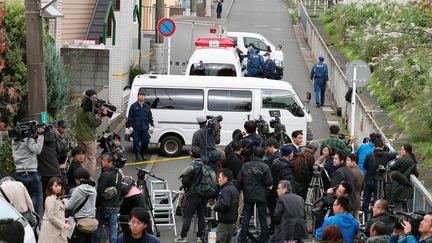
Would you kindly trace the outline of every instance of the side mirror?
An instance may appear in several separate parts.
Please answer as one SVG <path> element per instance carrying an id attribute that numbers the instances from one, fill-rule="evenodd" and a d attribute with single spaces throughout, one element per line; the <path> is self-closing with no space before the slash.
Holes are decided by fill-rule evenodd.
<path id="1" fill-rule="evenodd" d="M 310 114 L 310 110 L 309 103 L 310 105 L 309 101 L 303 101 L 303 104 L 305 108 L 306 112 Z"/>
<path id="2" fill-rule="evenodd" d="M 282 45 L 280 44 L 278 44 L 278 50 L 282 50 Z"/>
<path id="3" fill-rule="evenodd" d="M 306 97 L 306 98 L 310 104 L 311 97 L 312 97 L 310 92 L 308 91 L 307 90 Z"/>
<path id="4" fill-rule="evenodd" d="M 267 46 L 267 51 L 270 52 L 271 52 L 271 47 L 269 46 Z"/>

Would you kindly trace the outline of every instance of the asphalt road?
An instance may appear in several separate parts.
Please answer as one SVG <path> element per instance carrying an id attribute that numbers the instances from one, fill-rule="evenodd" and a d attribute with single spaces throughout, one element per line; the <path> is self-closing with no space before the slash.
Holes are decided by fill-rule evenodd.
<path id="1" fill-rule="evenodd" d="M 288 6 L 286 2 L 282 0 L 236 0 L 228 16 L 229 20 L 229 30 L 233 31 L 254 32 L 262 34 L 275 44 L 282 44 L 285 57 L 285 67 L 283 80 L 289 81 L 301 98 L 306 97 L 306 91 L 313 92 L 313 88 L 308 78 L 309 72 L 306 67 L 304 59 L 301 53 L 294 33 L 290 16 L 288 14 Z M 168 181 L 169 189 L 178 189 L 180 185 L 178 177 L 183 169 L 190 163 L 190 159 L 183 159 L 167 161 L 160 161 L 163 157 L 159 155 L 158 150 L 155 146 L 150 149 L 149 162 L 155 161 L 155 163 L 140 162 L 136 163 L 134 154 L 132 152 L 132 144 L 128 142 L 123 142 L 127 152 L 126 157 L 129 161 L 123 170 L 127 174 L 136 178 L 136 167 L 140 167 L 149 170 L 155 175 Z M 313 127 L 314 139 L 326 138 L 328 133 L 328 126 L 324 114 L 322 110 L 314 107 L 310 107 L 312 116 L 314 120 Z M 162 242 L 173 242 L 174 238 L 174 232 L 172 228 L 164 227 L 160 227 L 161 236 L 160 238 Z M 195 220 L 193 220 L 188 236 L 188 242 L 196 242 Z M 177 229 L 178 236 L 180 232 L 182 221 L 180 217 L 176 217 Z M 227 0 L 224 4 L 224 11 L 228 10 L 228 3 L 232 0 Z M 186 147 L 183 155 L 187 155 L 187 149 Z M 122 134 L 124 129 L 119 132 Z M 150 176 L 148 181 L 152 180 Z"/>

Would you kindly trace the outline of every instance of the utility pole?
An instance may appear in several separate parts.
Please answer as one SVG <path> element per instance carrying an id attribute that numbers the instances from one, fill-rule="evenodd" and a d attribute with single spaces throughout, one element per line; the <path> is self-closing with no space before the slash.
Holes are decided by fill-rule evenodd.
<path id="1" fill-rule="evenodd" d="M 41 122 L 45 122 L 46 116 L 47 104 L 46 92 L 45 71 L 43 50 L 42 27 L 42 22 L 40 0 L 25 0 L 26 35 L 26 46 L 27 68 L 28 88 L 29 118 Z"/>
<path id="2" fill-rule="evenodd" d="M 197 11 L 196 0 L 190 0 L 190 8 L 191 16 L 197 16 Z"/>
<path id="3" fill-rule="evenodd" d="M 158 43 L 160 44 L 164 42 L 164 40 L 162 36 L 158 33 L 157 26 L 158 22 L 163 18 L 164 18 L 165 7 L 164 0 L 156 0 L 156 7 L 155 24 L 155 37 L 156 43 Z"/>

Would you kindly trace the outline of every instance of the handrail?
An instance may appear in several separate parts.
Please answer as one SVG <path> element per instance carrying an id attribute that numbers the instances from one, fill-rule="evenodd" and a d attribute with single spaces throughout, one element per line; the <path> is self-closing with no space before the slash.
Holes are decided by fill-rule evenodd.
<path id="1" fill-rule="evenodd" d="M 85 39 L 87 40 L 89 36 L 91 27 L 94 19 L 96 15 L 97 9 L 97 8 L 99 5 L 100 0 L 96 0 L 95 6 L 93 10 L 93 11 L 88 27 L 86 32 Z"/>
<path id="2" fill-rule="evenodd" d="M 116 23 L 113 6 L 112 1 L 113 0 L 109 0 L 106 12 L 105 11 L 105 15 L 103 25 L 103 42 L 105 46 L 106 44 L 107 30 L 108 24 L 108 20 L 111 14 L 112 32 L 112 43 L 113 47 L 115 45 L 116 33 Z"/>

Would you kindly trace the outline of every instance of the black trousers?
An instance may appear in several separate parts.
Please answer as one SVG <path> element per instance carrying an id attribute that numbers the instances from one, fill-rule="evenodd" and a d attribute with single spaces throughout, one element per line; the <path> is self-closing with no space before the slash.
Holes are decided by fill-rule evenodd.
<path id="1" fill-rule="evenodd" d="M 186 238 L 188 232 L 190 227 L 191 221 L 193 216 L 197 211 L 198 225 L 197 237 L 201 237 L 204 235 L 205 227 L 205 221 L 204 219 L 206 211 L 206 199 L 202 197 L 195 193 L 194 193 L 187 195 L 185 199 L 186 199 L 184 211 L 183 222 L 181 233 L 181 238 Z"/>

